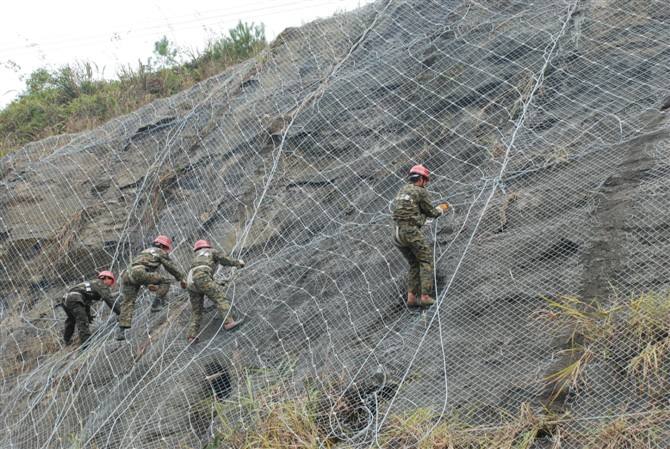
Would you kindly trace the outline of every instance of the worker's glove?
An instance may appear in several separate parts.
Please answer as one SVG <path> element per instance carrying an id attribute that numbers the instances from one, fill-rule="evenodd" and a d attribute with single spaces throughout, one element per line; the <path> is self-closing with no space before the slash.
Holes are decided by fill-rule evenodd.
<path id="1" fill-rule="evenodd" d="M 181 282 L 180 280 L 180 285 L 182 289 L 186 289 L 187 288 L 187 284 L 186 281 L 182 280 Z"/>
<path id="2" fill-rule="evenodd" d="M 153 284 L 149 284 L 151 285 L 147 285 L 147 289 L 150 291 L 154 292 L 158 291 L 159 287 L 160 286 Z"/>
<path id="3" fill-rule="evenodd" d="M 239 268 L 241 268 L 245 267 L 245 262 L 241 259 L 240 258 L 237 262 Z"/>
<path id="4" fill-rule="evenodd" d="M 449 208 L 450 207 L 448 203 L 443 203 L 436 206 L 436 208 L 443 214 L 447 213 L 447 212 Z"/>

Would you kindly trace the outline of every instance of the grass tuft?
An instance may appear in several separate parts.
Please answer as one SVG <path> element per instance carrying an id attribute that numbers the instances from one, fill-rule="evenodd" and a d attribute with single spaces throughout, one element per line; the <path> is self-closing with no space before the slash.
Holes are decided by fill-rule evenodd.
<path id="1" fill-rule="evenodd" d="M 622 416 L 585 433 L 570 436 L 585 449 L 646 449 L 656 447 L 666 447 L 670 433 L 666 425 L 670 420 L 670 414 L 666 409 L 652 413 L 636 416 Z"/>
<path id="2" fill-rule="evenodd" d="M 460 421 L 454 416 L 443 418 L 427 408 L 419 408 L 408 414 L 391 417 L 379 435 L 378 442 L 379 446 L 374 445 L 370 447 L 394 448 L 444 449 L 530 449 L 541 436 L 549 435 L 551 430 L 546 417 L 534 413 L 528 404 L 522 404 L 517 415 L 503 414 L 504 424 L 495 428 L 472 428 Z"/>
<path id="3" fill-rule="evenodd" d="M 616 364 L 626 372 L 631 379 L 653 396 L 662 395 L 666 388 L 669 367 L 670 343 L 670 295 L 650 292 L 638 296 L 626 301 L 612 298 L 618 305 L 607 307 L 594 302 L 588 303 L 574 296 L 568 296 L 547 300 L 549 308 L 540 315 L 545 319 L 560 322 L 571 331 L 570 340 L 570 348 L 562 353 L 568 356 L 569 364 L 546 377 L 545 381 L 555 384 L 552 400 L 562 391 L 566 389 L 577 390 L 584 383 L 588 366 L 595 361 Z"/>

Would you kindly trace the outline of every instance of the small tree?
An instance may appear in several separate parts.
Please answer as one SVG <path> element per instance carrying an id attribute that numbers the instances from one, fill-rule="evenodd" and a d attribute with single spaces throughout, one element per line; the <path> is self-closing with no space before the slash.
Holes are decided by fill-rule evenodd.
<path id="1" fill-rule="evenodd" d="M 201 58 L 204 61 L 221 61 L 225 64 L 229 64 L 238 62 L 256 54 L 259 50 L 266 46 L 265 30 L 263 24 L 258 25 L 253 23 L 249 24 L 240 21 L 236 26 L 228 31 L 228 36 L 224 36 L 214 41 L 210 41 L 206 49 Z"/>
<path id="2" fill-rule="evenodd" d="M 154 50 L 153 52 L 156 57 L 158 65 L 158 68 L 165 68 L 173 66 L 178 63 L 177 58 L 179 53 L 178 49 L 174 48 L 174 43 L 168 40 L 167 36 L 163 36 L 162 38 L 154 43 Z"/>
<path id="3" fill-rule="evenodd" d="M 230 43 L 234 54 L 237 59 L 245 59 L 255 53 L 258 48 L 266 45 L 265 33 L 263 24 L 257 25 L 252 22 L 251 24 L 243 23 L 240 21 L 237 26 L 229 30 Z"/>
<path id="4" fill-rule="evenodd" d="M 40 68 L 33 71 L 28 77 L 25 82 L 26 84 L 26 90 L 25 95 L 37 94 L 41 92 L 47 88 L 53 86 L 53 78 L 51 73 L 45 68 Z"/>

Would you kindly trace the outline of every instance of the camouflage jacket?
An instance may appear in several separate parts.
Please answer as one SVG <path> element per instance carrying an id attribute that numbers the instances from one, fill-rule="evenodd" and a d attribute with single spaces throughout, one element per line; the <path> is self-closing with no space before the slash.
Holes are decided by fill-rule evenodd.
<path id="1" fill-rule="evenodd" d="M 227 256 L 221 251 L 209 248 L 204 248 L 195 252 L 194 256 L 191 263 L 191 270 L 201 267 L 208 267 L 211 272 L 213 273 L 219 265 L 240 267 L 239 261 L 231 258 Z"/>
<path id="2" fill-rule="evenodd" d="M 418 187 L 410 182 L 402 187 L 394 199 L 393 208 L 393 218 L 396 223 L 420 227 L 424 225 L 427 217 L 435 218 L 441 215 L 441 211 L 431 205 L 429 192 L 423 187 Z"/>
<path id="3" fill-rule="evenodd" d="M 114 304 L 114 301 L 111 296 L 111 289 L 99 279 L 93 279 L 95 280 L 86 281 L 76 285 L 69 290 L 68 293 L 80 293 L 86 306 L 90 306 L 93 301 L 103 301 L 113 310 L 117 313 L 119 313 L 119 306 Z"/>
<path id="4" fill-rule="evenodd" d="M 158 270 L 161 265 L 176 279 L 179 281 L 185 280 L 185 276 L 177 266 L 167 252 L 157 247 L 149 247 L 136 256 L 131 263 L 132 268 L 139 265 L 146 267 L 146 271 L 154 272 Z"/>

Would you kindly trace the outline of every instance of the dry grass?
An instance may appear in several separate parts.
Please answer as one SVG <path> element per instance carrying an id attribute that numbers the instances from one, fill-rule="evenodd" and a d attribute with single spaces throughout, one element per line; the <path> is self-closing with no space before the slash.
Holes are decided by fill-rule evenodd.
<path id="1" fill-rule="evenodd" d="M 454 415 L 443 416 L 428 408 L 420 408 L 404 414 L 390 416 L 374 439 L 365 444 L 342 441 L 337 446 L 323 434 L 315 419 L 318 414 L 316 396 L 309 394 L 287 397 L 278 385 L 261 392 L 249 393 L 247 397 L 215 405 L 220 419 L 216 438 L 208 445 L 209 449 L 231 448 L 240 449 L 269 449 L 282 448 L 309 449 L 338 447 L 345 449 L 365 447 L 369 449 L 529 449 L 536 448 L 557 449 L 572 447 L 587 449 L 644 449 L 663 446 L 669 437 L 670 411 L 662 410 L 636 416 L 623 416 L 605 423 L 589 422 L 590 429 L 576 428 L 576 422 L 566 415 L 559 417 L 536 412 L 527 404 L 523 404 L 515 415 L 501 412 L 501 425 L 493 427 L 472 427 Z M 228 421 L 224 418 L 231 410 L 236 418 Z M 239 422 L 240 411 L 245 418 Z"/>
<path id="2" fill-rule="evenodd" d="M 549 399 L 551 403 L 568 390 L 578 390 L 583 382 L 586 369 L 589 365 L 601 352 L 602 341 L 607 341 L 613 336 L 615 332 L 612 320 L 615 308 L 605 308 L 601 306 L 587 303 L 574 296 L 564 296 L 557 299 L 546 299 L 548 304 L 549 308 L 541 313 L 543 319 L 560 323 L 559 328 L 570 330 L 569 343 L 569 348 L 557 353 L 567 361 L 565 366 L 545 377 L 544 381 L 553 386 L 552 394 Z"/>
<path id="3" fill-rule="evenodd" d="M 577 390 L 581 385 L 584 375 L 585 368 L 589 365 L 594 355 L 593 351 L 587 347 L 577 346 L 573 348 L 562 352 L 558 354 L 568 353 L 571 361 L 567 366 L 545 377 L 545 381 L 555 385 L 549 402 L 553 402 L 558 397 L 560 393 L 569 389 Z"/>
<path id="4" fill-rule="evenodd" d="M 523 404 L 516 416 L 503 416 L 505 423 L 499 427 L 483 429 L 479 428 L 472 428 L 452 417 L 441 418 L 429 409 L 418 409 L 411 413 L 406 415 L 391 417 L 387 425 L 382 430 L 378 439 L 379 446 L 370 446 L 387 448 L 444 449 L 530 449 L 540 436 L 548 434 L 549 425 L 546 417 L 535 414 L 528 404 Z"/>
<path id="5" fill-rule="evenodd" d="M 329 448 L 330 444 L 320 433 L 315 421 L 311 401 L 305 396 L 288 399 L 277 398 L 278 391 L 268 391 L 261 394 L 255 394 L 239 401 L 217 404 L 215 408 L 220 419 L 216 437 L 210 448 L 259 449 L 290 448 L 301 449 L 316 449 L 322 447 Z M 243 407 L 245 417 L 243 423 L 227 419 L 231 407 L 236 408 Z"/>
<path id="6" fill-rule="evenodd" d="M 567 296 L 556 299 L 548 300 L 549 308 L 542 314 L 544 318 L 553 321 L 558 321 L 571 330 L 570 348 L 562 353 L 569 357 L 570 363 L 564 368 L 546 377 L 546 381 L 556 384 L 555 392 L 565 388 L 578 389 L 584 381 L 586 368 L 594 361 L 624 363 L 628 374 L 642 389 L 646 388 L 649 393 L 657 394 L 661 385 L 665 383 L 668 376 L 668 356 L 670 352 L 670 294 L 645 293 L 628 301 L 614 300 L 620 305 L 607 307 L 594 303 L 588 303 L 574 296 Z"/>
<path id="7" fill-rule="evenodd" d="M 302 394 L 289 394 L 286 390 L 286 386 L 280 381 L 281 377 L 271 373 L 247 371 L 245 375 L 246 384 L 234 398 L 214 403 L 214 409 L 218 418 L 218 424 L 215 430 L 215 438 L 207 447 L 212 448 L 259 449 L 289 448 L 304 449 L 329 448 L 331 443 L 320 432 L 315 419 L 315 407 L 318 395 L 313 391 L 306 391 Z M 254 385 L 254 378 L 276 378 L 275 382 L 267 383 L 262 389 Z"/>
<path id="8" fill-rule="evenodd" d="M 613 314 L 619 307 L 606 308 L 598 304 L 594 304 L 588 303 L 575 296 L 563 296 L 557 299 L 552 299 L 546 298 L 549 308 L 545 313 L 545 317 L 554 320 L 558 320 L 573 329 L 572 339 L 577 335 L 584 336 L 587 340 L 592 341 L 598 340 L 609 337 L 613 332 L 612 323 Z"/>
<path id="9" fill-rule="evenodd" d="M 569 437 L 580 447 L 587 449 L 642 449 L 667 447 L 670 436 L 668 425 L 670 421 L 670 413 L 666 409 L 657 412 L 636 416 L 623 416 L 606 423 L 588 432 L 574 433 Z"/>
<path id="10" fill-rule="evenodd" d="M 670 346 L 670 341 L 667 337 L 662 340 L 654 343 L 650 342 L 628 363 L 627 371 L 631 377 L 635 379 L 639 383 L 641 387 L 645 386 L 650 387 L 665 381 L 668 373 L 663 369 L 663 365 L 667 358 Z"/>
<path id="11" fill-rule="evenodd" d="M 576 431 L 572 420 L 564 416 L 560 418 L 535 412 L 525 403 L 516 414 L 501 414 L 502 425 L 489 428 L 474 428 L 454 416 L 441 416 L 428 409 L 420 408 L 406 414 L 389 416 L 369 448 L 458 449 L 530 449 L 539 445 L 553 449 L 568 447 L 583 447 L 589 449 L 638 449 L 661 446 L 668 437 L 667 425 L 670 421 L 670 412 L 662 411 L 632 418 L 624 416 L 587 431 Z M 614 306 L 605 306 L 586 302 L 572 295 L 546 301 L 549 307 L 541 314 L 542 319 L 552 321 L 564 334 L 567 329 L 570 346 L 564 353 L 570 363 L 560 370 L 547 376 L 545 381 L 556 384 L 557 389 L 579 390 L 587 380 L 588 367 L 595 363 L 619 363 L 634 381 L 651 389 L 664 382 L 668 372 L 670 295 L 644 294 L 627 301 L 613 300 Z M 332 436 L 320 421 L 324 416 L 341 424 L 344 415 L 357 408 L 345 401 L 347 395 L 341 392 L 341 380 L 331 384 L 320 382 L 321 391 L 306 391 L 301 395 L 287 394 L 281 382 L 260 390 L 248 386 L 246 395 L 229 402 L 216 405 L 220 423 L 216 439 L 210 447 L 250 449 L 290 448 L 303 449 L 334 447 Z"/>
<path id="12" fill-rule="evenodd" d="M 670 296 L 651 293 L 641 295 L 628 305 L 625 327 L 636 353 L 628 362 L 627 371 L 636 381 L 641 388 L 653 393 L 655 389 L 667 384 L 668 372 L 668 357 L 670 353 Z"/>
<path id="13" fill-rule="evenodd" d="M 593 427 L 587 430 L 575 430 L 575 422 L 567 416 L 555 417 L 535 414 L 528 405 L 523 404 L 517 415 L 505 417 L 503 425 L 495 428 L 470 428 L 465 424 L 448 417 L 441 420 L 432 412 L 426 409 L 418 409 L 412 413 L 404 416 L 391 418 L 389 423 L 379 436 L 378 444 L 371 445 L 369 449 L 375 448 L 394 449 L 398 448 L 427 449 L 528 449 L 541 447 L 548 449 L 574 448 L 591 449 L 644 449 L 665 447 L 670 438 L 670 410 L 660 410 L 634 416 L 623 416 L 604 423 L 589 422 Z"/>

